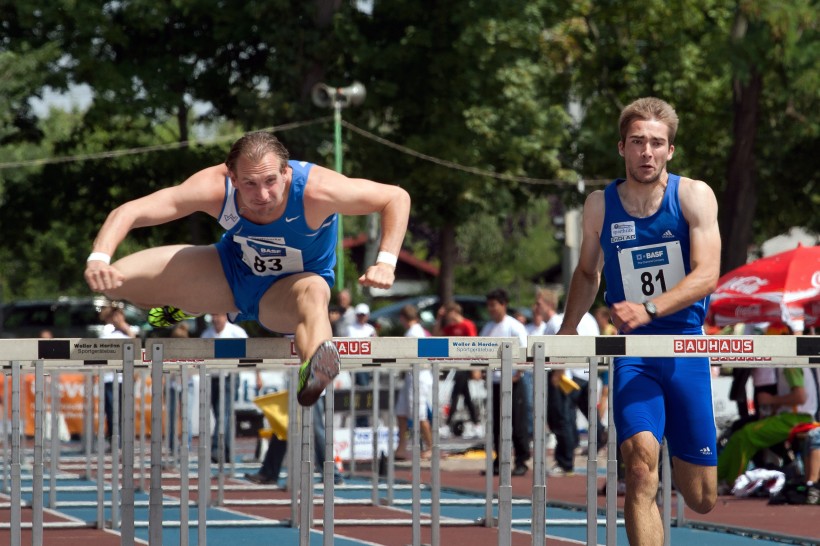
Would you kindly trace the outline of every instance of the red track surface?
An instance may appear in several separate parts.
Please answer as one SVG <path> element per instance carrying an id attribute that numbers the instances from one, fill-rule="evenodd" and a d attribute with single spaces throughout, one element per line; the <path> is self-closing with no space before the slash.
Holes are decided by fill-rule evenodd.
<path id="1" fill-rule="evenodd" d="M 757 530 L 793 536 L 814 537 L 820 544 L 820 509 L 815 506 L 769 506 L 765 499 L 739 499 L 732 497 L 720 497 L 717 506 L 709 515 L 699 515 L 686 508 L 685 515 L 689 520 Z M 408 526 L 336 526 L 335 534 L 390 546 L 403 546 L 412 543 L 412 528 Z M 120 543 L 119 536 L 109 532 L 93 529 L 61 530 L 45 529 L 45 545 L 75 546 L 93 544 L 97 546 L 116 545 Z M 586 477 L 581 474 L 571 477 L 549 478 L 547 486 L 548 499 L 583 507 L 586 497 Z M 451 527 L 441 526 L 442 544 L 497 545 L 498 538 L 496 529 L 479 527 Z M 362 506 L 336 506 L 333 511 L 336 519 L 362 519 L 411 518 L 411 508 L 407 506 L 399 508 Z M 475 469 L 442 471 L 442 486 L 461 490 L 484 491 L 484 479 Z M 231 506 L 231 510 L 273 519 L 290 519 L 290 506 L 265 506 L 261 507 Z M 289 493 L 282 491 L 225 492 L 226 499 L 235 498 L 249 499 L 260 498 L 289 499 Z M 512 479 L 514 496 L 525 497 L 531 494 L 531 474 Z M 518 546 L 532 543 L 528 533 L 513 531 L 512 544 Z M 397 480 L 407 481 L 411 479 L 409 468 L 397 468 Z M 431 543 L 430 527 L 421 527 L 422 543 Z M 0 534 L 0 546 L 10 545 L 10 533 L 4 529 Z M 10 511 L 3 508 L 0 512 L 0 522 L 9 522 Z M 60 521 L 60 516 L 46 511 L 45 522 Z M 422 483 L 431 483 L 429 469 L 422 469 Z M 31 521 L 32 510 L 26 507 L 22 511 L 24 522 Z M 31 544 L 31 530 L 23 530 L 23 544 Z M 318 505 L 313 513 L 315 518 L 321 520 L 323 507 Z M 562 545 L 570 542 L 549 539 L 548 544 Z M 598 496 L 598 507 L 604 508 L 605 498 Z M 178 480 L 163 480 L 163 484 L 178 484 Z M 191 491 L 191 501 L 196 500 L 196 491 Z M 624 499 L 619 498 L 619 508 Z M 671 512 L 676 515 L 676 505 Z"/>

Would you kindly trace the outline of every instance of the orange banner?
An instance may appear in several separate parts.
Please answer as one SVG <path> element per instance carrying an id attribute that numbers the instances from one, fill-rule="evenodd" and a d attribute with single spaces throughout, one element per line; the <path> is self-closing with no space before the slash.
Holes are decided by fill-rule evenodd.
<path id="1" fill-rule="evenodd" d="M 86 374 L 78 373 L 61 373 L 59 377 L 60 413 L 64 418 L 69 432 L 73 437 L 82 435 L 84 418 Z M 35 395 L 34 374 L 23 374 L 21 389 L 21 415 L 24 421 L 24 434 L 30 437 L 34 435 Z M 135 406 L 135 434 L 140 435 L 142 419 L 141 414 L 142 376 L 138 373 L 135 378 L 134 390 Z M 151 375 L 145 375 L 145 423 L 146 437 L 151 435 Z M 3 400 L 5 374 L 0 374 L 0 404 L 7 416 L 11 418 L 11 404 Z M 97 428 L 98 403 L 97 382 L 95 376 L 93 396 L 93 433 L 96 434 Z M 45 412 L 50 412 L 50 377 L 46 376 L 44 391 Z M 44 424 L 47 428 L 51 424 Z"/>

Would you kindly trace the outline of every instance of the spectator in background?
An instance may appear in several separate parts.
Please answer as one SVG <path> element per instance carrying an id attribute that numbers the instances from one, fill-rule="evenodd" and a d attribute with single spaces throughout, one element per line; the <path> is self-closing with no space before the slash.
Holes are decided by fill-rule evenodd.
<path id="1" fill-rule="evenodd" d="M 374 326 L 368 322 L 370 314 L 370 307 L 365 303 L 360 303 L 355 306 L 355 322 L 348 326 L 348 336 L 352 338 L 362 338 L 375 337 L 378 335 Z M 371 374 L 367 372 L 354 372 L 354 379 L 356 386 L 360 386 L 364 387 L 370 385 Z M 368 425 L 370 418 L 366 415 L 357 415 L 355 425 L 358 427 L 364 427 Z"/>
<path id="2" fill-rule="evenodd" d="M 593 315 L 597 323 L 600 331 L 600 335 L 617 335 L 617 330 L 612 322 L 609 308 L 605 305 L 600 305 L 593 310 Z"/>
<path id="3" fill-rule="evenodd" d="M 39 338 L 42 339 L 53 339 L 53 334 L 51 330 L 47 329 L 43 329 L 39 334 Z"/>
<path id="4" fill-rule="evenodd" d="M 525 326 L 527 331 L 528 336 L 535 336 L 546 335 L 545 333 L 547 329 L 547 323 L 545 320 L 544 312 L 539 304 L 536 302 L 532 308 L 532 314 L 533 320 Z"/>
<path id="5" fill-rule="evenodd" d="M 349 289 L 344 288 L 337 293 L 337 304 L 340 309 L 342 322 L 347 327 L 354 325 L 357 322 L 356 317 L 356 313 L 352 304 L 352 297 Z"/>
<path id="6" fill-rule="evenodd" d="M 433 376 L 430 369 L 419 369 L 419 395 L 417 404 L 419 409 L 419 426 L 423 445 L 421 453 L 421 459 L 429 459 L 432 454 L 432 431 L 430 423 L 433 411 L 437 410 L 437 405 L 432 399 Z M 412 370 L 405 373 L 404 382 L 400 391 L 395 409 L 398 426 L 398 443 L 395 456 L 396 460 L 406 460 L 406 449 L 409 427 L 412 423 L 414 408 L 414 383 Z M 420 323 L 417 308 L 412 305 L 406 305 L 400 310 L 399 321 L 405 330 L 404 337 L 426 338 L 429 334 Z"/>
<path id="7" fill-rule="evenodd" d="M 107 339 L 124 339 L 136 337 L 131 327 L 127 322 L 122 308 L 113 303 L 101 309 L 99 313 L 99 319 L 104 325 L 100 338 Z M 107 372 L 103 375 L 104 391 L 104 408 L 106 425 L 105 438 L 110 443 L 112 438 L 113 430 L 113 406 L 114 402 L 113 385 L 115 374 L 120 385 L 122 381 L 122 373 Z M 122 389 L 119 389 L 120 427 L 122 416 Z"/>
<path id="8" fill-rule="evenodd" d="M 536 291 L 536 301 L 533 308 L 538 308 L 545 322 L 541 335 L 555 335 L 560 327 L 560 317 L 558 313 L 559 298 L 558 293 L 554 290 L 543 288 Z"/>
<path id="9" fill-rule="evenodd" d="M 811 429 L 807 434 L 805 439 L 807 456 L 805 458 L 805 468 L 806 484 L 808 489 L 807 494 L 807 504 L 816 505 L 820 505 L 820 424 Z"/>
<path id="10" fill-rule="evenodd" d="M 332 333 L 333 337 L 347 337 L 349 333 L 348 325 L 344 320 L 342 307 L 338 305 L 329 305 L 329 318 L 331 325 Z"/>
<path id="11" fill-rule="evenodd" d="M 818 399 L 817 384 L 812 368 L 777 368 L 777 394 L 773 395 L 768 392 L 761 392 L 755 396 L 760 405 L 770 405 L 772 413 L 770 416 L 748 423 L 732 434 L 718 457 L 718 479 L 721 483 L 721 493 L 731 488 L 738 476 L 745 472 L 750 460 L 760 449 L 778 444 L 787 440 L 791 431 L 795 426 L 814 421 L 818 411 Z"/>
<path id="12" fill-rule="evenodd" d="M 461 438 L 469 439 L 483 436 L 479 421 L 479 414 L 472 400 L 469 388 L 469 380 L 474 379 L 480 379 L 480 372 L 467 370 L 457 370 L 454 375 L 453 386 L 447 419 L 447 424 L 451 429 L 460 396 L 463 400 L 464 407 L 469 411 L 470 421 L 466 423 Z M 437 336 L 458 337 L 473 337 L 477 335 L 477 329 L 474 322 L 464 317 L 462 307 L 456 301 L 450 301 L 439 308 L 433 334 Z"/>
<path id="13" fill-rule="evenodd" d="M 506 313 L 509 300 L 508 292 L 501 288 L 497 288 L 486 295 L 486 304 L 490 319 L 480 332 L 481 337 L 518 337 L 521 347 L 527 347 L 527 334 L 524 325 Z M 512 404 L 512 436 L 514 451 L 514 466 L 512 472 L 513 477 L 526 475 L 528 468 L 525 463 L 530 458 L 529 441 L 526 422 L 526 400 L 520 379 L 522 373 L 518 371 L 513 373 Z M 493 436 L 496 455 L 500 450 L 500 432 L 501 370 L 493 370 Z M 499 463 L 497 455 L 493 465 L 493 472 L 497 475 L 499 471 Z"/>
<path id="14" fill-rule="evenodd" d="M 233 393 L 230 388 L 230 375 L 225 377 L 224 388 L 225 401 L 224 406 L 224 413 L 220 413 L 220 402 L 221 394 L 219 388 L 219 376 L 211 374 L 211 407 L 216 420 L 216 425 L 212 434 L 211 451 L 212 462 L 217 463 L 219 459 L 218 432 L 221 422 L 225 439 L 224 446 L 224 461 L 230 461 L 231 441 L 229 430 L 229 420 L 233 415 L 233 404 L 236 394 L 237 384 Z M 201 333 L 201 338 L 235 339 L 248 337 L 247 332 L 241 327 L 230 322 L 226 313 L 216 313 L 211 315 L 211 324 Z"/>

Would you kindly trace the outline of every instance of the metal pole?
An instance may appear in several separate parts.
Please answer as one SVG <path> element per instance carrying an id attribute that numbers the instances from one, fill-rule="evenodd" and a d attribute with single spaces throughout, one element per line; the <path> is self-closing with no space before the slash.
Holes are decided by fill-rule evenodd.
<path id="1" fill-rule="evenodd" d="M 289 411 L 287 447 L 288 451 L 288 469 L 287 480 L 291 498 L 291 505 L 290 527 L 298 527 L 299 519 L 299 497 L 301 481 L 299 458 L 300 458 L 299 407 L 294 386 L 298 385 L 298 370 L 295 366 L 290 372 L 288 397 Z"/>
<path id="2" fill-rule="evenodd" d="M 310 532 L 312 524 L 313 514 L 313 482 L 312 475 L 311 438 L 312 434 L 311 429 L 312 422 L 311 415 L 312 408 L 308 407 L 301 407 L 301 417 L 302 421 L 301 454 L 301 483 L 300 506 L 300 546 L 309 546 L 310 542 Z"/>
<path id="3" fill-rule="evenodd" d="M 395 413 L 395 371 L 390 369 L 388 377 L 388 440 L 387 483 L 387 494 L 386 501 L 388 505 L 392 505 L 394 500 L 395 464 L 394 447 Z"/>
<path id="4" fill-rule="evenodd" d="M 199 415 L 198 480 L 197 504 L 198 510 L 198 546 L 205 546 L 207 539 L 207 509 L 210 503 L 210 483 L 211 479 L 210 468 L 210 449 L 209 445 L 210 435 L 210 408 L 208 398 L 209 388 L 206 364 L 199 364 Z"/>
<path id="5" fill-rule="evenodd" d="M 188 443 L 189 427 L 188 413 L 189 409 L 187 397 L 188 392 L 189 370 L 188 366 L 183 364 L 180 368 L 180 380 L 179 413 L 181 425 L 180 430 L 179 450 L 180 456 L 179 460 L 180 476 L 180 546 L 188 546 L 189 540 L 189 506 L 190 502 L 189 493 L 189 447 Z"/>
<path id="6" fill-rule="evenodd" d="M 53 372 L 50 375 L 51 426 L 51 431 L 49 455 L 50 459 L 49 483 L 50 487 L 49 492 L 49 507 L 52 508 L 56 506 L 57 498 L 57 483 L 58 463 L 60 455 L 59 424 L 59 414 L 60 410 L 59 397 L 59 375 Z"/>
<path id="7" fill-rule="evenodd" d="M 421 457 L 420 444 L 420 421 L 419 400 L 420 390 L 419 386 L 420 378 L 420 363 L 416 361 L 412 365 L 413 394 L 412 401 L 411 414 L 413 418 L 413 429 L 412 433 L 413 443 L 412 455 L 413 459 L 412 464 L 412 513 L 413 517 L 412 534 L 412 542 L 413 546 L 420 546 L 421 542 L 421 527 L 420 522 L 421 514 L 420 455 Z"/>
<path id="8" fill-rule="evenodd" d="M 162 343 L 153 344 L 151 371 L 151 378 L 152 382 L 151 391 L 152 398 L 151 405 L 152 414 L 151 419 L 151 462 L 149 502 L 149 543 L 153 545 L 162 545 L 163 504 L 162 493 L 162 440 L 161 436 L 162 418 L 162 380 L 164 352 Z"/>
<path id="9" fill-rule="evenodd" d="M 607 357 L 607 364 L 609 371 L 609 382 L 607 411 L 608 431 L 606 491 L 606 544 L 612 546 L 617 543 L 617 473 L 618 469 L 617 452 L 617 433 L 614 423 L 613 403 L 614 383 L 614 359 Z"/>
<path id="10" fill-rule="evenodd" d="M 98 421 L 97 436 L 97 470 L 96 474 L 97 488 L 97 528 L 102 530 L 105 526 L 105 515 L 104 511 L 105 499 L 104 491 L 105 481 L 105 453 L 106 449 L 105 428 L 105 408 L 104 394 L 105 386 L 104 377 L 102 367 L 97 370 L 97 417 Z"/>
<path id="11" fill-rule="evenodd" d="M 598 463 L 597 456 L 597 425 L 598 421 L 597 410 L 597 404 L 598 358 L 588 358 L 589 367 L 588 380 L 588 402 L 587 415 L 589 416 L 588 431 L 587 489 L 587 543 L 597 543 L 597 467 Z"/>
<path id="12" fill-rule="evenodd" d="M 334 484 L 335 470 L 334 433 L 334 389 L 332 381 L 325 390 L 325 413 L 324 417 L 325 421 L 325 446 L 324 479 L 325 483 L 324 494 L 324 508 L 323 541 L 323 546 L 333 546 L 334 538 Z"/>
<path id="13" fill-rule="evenodd" d="M 84 388 L 84 412 L 83 435 L 83 440 L 85 451 L 85 472 L 83 479 L 91 481 L 91 465 L 93 432 L 93 374 L 86 374 Z"/>
<path id="14" fill-rule="evenodd" d="M 116 530 L 119 526 L 119 477 L 120 443 L 121 434 L 120 427 L 120 372 L 115 370 L 112 384 L 113 400 L 113 412 L 112 424 L 113 432 L 111 442 L 111 528 Z"/>
<path id="15" fill-rule="evenodd" d="M 349 442 L 350 448 L 349 473 L 351 477 L 355 474 L 355 451 L 356 413 L 357 415 L 356 406 L 356 372 L 351 372 L 350 401 L 350 421 L 349 425 L 350 437 Z"/>
<path id="16" fill-rule="evenodd" d="M 494 443 L 493 432 L 494 421 L 493 412 L 493 405 L 500 402 L 493 400 L 493 378 L 494 370 L 488 366 L 486 371 L 485 384 L 486 392 L 485 411 L 486 415 L 485 424 L 485 514 L 484 520 L 485 527 L 495 527 L 493 512 L 494 481 L 493 474 L 494 461 L 493 456 Z"/>
<path id="17" fill-rule="evenodd" d="M 219 371 L 218 382 L 219 401 L 217 411 L 218 415 L 216 420 L 217 432 L 217 494 L 216 505 L 221 507 L 224 503 L 224 492 L 225 478 L 224 474 L 225 462 L 225 449 L 226 445 L 225 432 L 225 427 L 226 407 L 227 397 L 225 392 L 226 378 L 224 371 Z"/>
<path id="18" fill-rule="evenodd" d="M 2 432 L 2 438 L 1 438 L 3 449 L 2 448 L 4 462 L 2 470 L 2 490 L 8 492 L 9 484 L 10 474 L 9 476 L 10 466 L 5 462 L 11 461 L 9 451 L 10 446 L 9 441 L 10 422 L 8 409 L 3 407 Z M 11 377 L 4 373 L 3 394 L 3 400 L 9 400 Z"/>
<path id="19" fill-rule="evenodd" d="M 378 450 L 379 438 L 379 406 L 380 374 L 378 370 L 374 370 L 372 383 L 373 389 L 372 406 L 372 451 L 371 482 L 372 488 L 371 499 L 374 506 L 378 506 L 379 502 L 379 468 L 380 454 Z"/>
<path id="20" fill-rule="evenodd" d="M 121 544 L 130 546 L 134 546 L 135 536 L 135 529 L 134 452 L 135 426 L 134 417 L 135 410 L 134 389 L 134 362 L 135 346 L 131 344 L 123 345 L 123 428 L 122 432 L 123 440 L 122 466 L 123 474 L 123 486 L 121 500 L 122 521 L 121 528 Z M 112 464 L 112 471 L 117 471 Z M 117 509 L 112 504 L 112 510 Z"/>
<path id="21" fill-rule="evenodd" d="M 335 170 L 342 175 L 343 172 L 343 160 L 341 116 L 342 104 L 340 100 L 334 100 L 334 140 L 335 162 Z M 344 237 L 343 218 L 342 214 L 337 214 L 337 275 L 336 283 L 340 288 L 344 288 L 345 274 L 343 241 Z"/>
<path id="22" fill-rule="evenodd" d="M 41 546 L 43 542 L 43 433 L 44 391 L 44 364 L 43 360 L 36 360 L 35 365 L 35 400 L 34 445 L 33 485 L 32 498 L 32 544 Z"/>
<path id="23" fill-rule="evenodd" d="M 20 384 L 21 366 L 19 361 L 13 361 L 11 376 L 12 431 L 11 446 L 11 471 L 10 538 L 11 546 L 21 546 L 21 518 L 22 512 L 21 475 L 20 412 L 21 399 Z"/>
<path id="24" fill-rule="evenodd" d="M 439 387 L 440 365 L 437 361 L 432 363 L 433 388 L 431 404 L 432 406 L 432 418 L 431 422 L 432 436 L 431 483 L 432 481 L 431 504 L 431 546 L 440 546 L 441 488 L 440 463 L 441 455 L 441 450 L 439 434 L 440 420 Z"/>
<path id="25" fill-rule="evenodd" d="M 147 422 L 146 415 L 146 394 L 148 373 L 147 370 L 140 370 L 140 437 L 139 435 L 140 454 L 139 458 L 140 464 L 139 479 L 140 491 L 144 492 L 146 489 L 145 483 L 146 457 L 147 450 L 146 443 L 146 426 Z"/>
<path id="26" fill-rule="evenodd" d="M 512 530 L 512 496 L 511 473 L 512 445 L 512 392 L 513 386 L 512 377 L 513 373 L 512 366 L 512 344 L 508 342 L 503 342 L 501 352 L 501 379 L 500 414 L 501 418 L 500 435 L 501 450 L 499 458 L 499 472 L 500 482 L 498 494 L 499 499 L 498 512 L 499 517 L 498 530 L 498 540 L 499 546 L 510 546 Z"/>
<path id="27" fill-rule="evenodd" d="M 545 544 L 546 503 L 545 424 L 545 347 L 543 343 L 536 343 L 534 347 L 533 370 L 533 474 L 532 501 L 532 523 L 531 530 L 533 544 Z"/>

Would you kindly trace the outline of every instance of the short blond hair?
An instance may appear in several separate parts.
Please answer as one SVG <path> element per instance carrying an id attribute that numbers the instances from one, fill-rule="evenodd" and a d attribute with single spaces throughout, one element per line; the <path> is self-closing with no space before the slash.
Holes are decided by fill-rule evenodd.
<path id="1" fill-rule="evenodd" d="M 559 300 L 559 296 L 557 291 L 550 289 L 544 288 L 540 288 L 536 294 L 536 298 L 543 301 L 553 309 L 556 310 L 558 309 Z"/>

